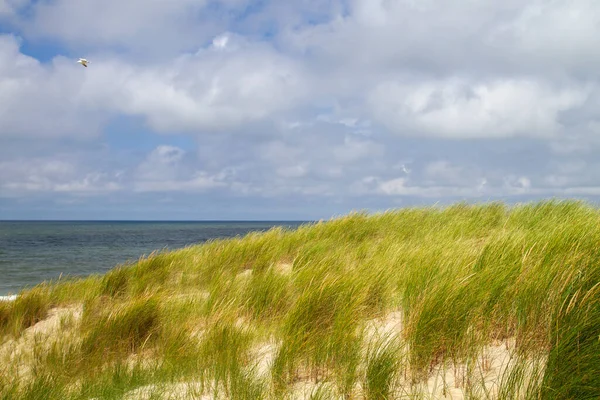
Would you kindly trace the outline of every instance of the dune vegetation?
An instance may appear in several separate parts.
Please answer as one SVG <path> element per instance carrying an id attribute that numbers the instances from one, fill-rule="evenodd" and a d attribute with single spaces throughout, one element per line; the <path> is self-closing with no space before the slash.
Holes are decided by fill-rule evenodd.
<path id="1" fill-rule="evenodd" d="M 508 207 L 500 202 L 472 206 L 462 203 L 443 208 L 409 208 L 375 214 L 355 213 L 291 230 L 277 229 L 226 240 L 218 240 L 170 252 L 157 252 L 130 265 L 117 266 L 107 274 L 45 283 L 20 293 L 14 301 L 0 302 L 0 399 L 403 399 L 458 398 L 481 399 L 593 399 L 600 397 L 600 210 L 588 204 L 570 201 L 548 201 Z"/>

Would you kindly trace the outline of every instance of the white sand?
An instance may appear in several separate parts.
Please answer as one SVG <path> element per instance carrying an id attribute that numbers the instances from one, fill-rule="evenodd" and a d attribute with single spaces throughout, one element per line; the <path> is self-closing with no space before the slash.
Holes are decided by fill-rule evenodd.
<path id="1" fill-rule="evenodd" d="M 14 301 L 17 297 L 17 295 L 10 295 L 6 296 L 0 296 L 0 301 Z"/>
<path id="2" fill-rule="evenodd" d="M 510 366 L 514 349 L 514 338 L 504 341 L 491 344 L 482 349 L 481 355 L 476 361 L 474 367 L 474 374 L 470 377 L 466 375 L 467 366 L 463 364 L 454 365 L 450 364 L 436 366 L 425 381 L 414 384 L 400 376 L 400 392 L 396 394 L 401 398 L 408 393 L 419 393 L 429 399 L 468 399 L 468 391 L 472 390 L 480 394 L 484 398 L 488 396 L 492 399 L 497 398 L 498 394 L 497 389 L 502 377 Z M 403 326 L 403 315 L 401 311 L 394 311 L 375 319 L 369 320 L 366 327 L 365 346 L 370 342 L 386 341 L 401 337 Z M 255 371 L 260 378 L 269 380 L 269 374 L 272 363 L 278 348 L 278 343 L 272 340 L 255 347 L 253 354 Z M 298 376 L 299 380 L 292 385 L 289 395 L 289 399 L 308 399 L 321 386 L 306 376 Z M 357 383 L 355 390 L 358 396 L 362 391 L 361 384 Z M 321 384 L 329 385 L 331 383 L 323 382 Z"/>
<path id="3" fill-rule="evenodd" d="M 275 266 L 275 271 L 283 275 L 290 275 L 293 271 L 293 264 L 291 263 L 280 263 Z"/>
<path id="4" fill-rule="evenodd" d="M 65 337 L 72 337 L 75 329 L 81 318 L 83 306 L 79 305 L 70 307 L 54 308 L 49 311 L 47 318 L 26 329 L 18 339 L 9 339 L 3 342 L 0 341 L 0 365 L 4 365 L 8 366 L 7 371 L 13 374 L 17 374 L 23 379 L 29 379 L 32 366 L 36 351 L 44 351 Z"/>
<path id="5" fill-rule="evenodd" d="M 447 363 L 434 367 L 426 379 L 416 384 L 399 375 L 400 393 L 395 393 L 401 397 L 410 393 L 417 394 L 432 399 L 463 399 L 468 398 L 469 389 L 484 398 L 498 398 L 498 385 L 511 365 L 514 348 L 514 338 L 506 341 L 493 343 L 485 347 L 478 358 L 471 365 L 471 374 L 467 374 L 467 365 Z M 50 345 L 65 334 L 71 334 L 81 317 L 82 306 L 52 309 L 46 319 L 29 328 L 16 340 L 9 340 L 0 346 L 0 362 L 16 367 L 12 372 L 18 372 L 26 378 L 29 374 L 29 365 L 32 360 L 34 343 L 43 343 L 42 348 Z M 214 398 L 197 383 L 193 381 L 144 386 L 128 392 L 125 399 L 134 399 L 167 398 L 172 399 L 195 398 L 206 400 Z M 401 311 L 395 311 L 368 321 L 366 328 L 365 347 L 370 343 L 401 338 L 403 327 L 403 315 Z M 254 371 L 259 378 L 270 381 L 270 370 L 280 344 L 272 337 L 269 341 L 258 344 L 253 350 L 253 363 Z M 290 389 L 289 399 L 309 399 L 321 385 L 327 386 L 328 391 L 332 389 L 331 382 L 317 383 L 302 373 Z M 357 383 L 355 391 L 359 396 L 362 391 L 361 384 Z M 1 301 L 14 300 L 15 296 L 2 296 Z M 69 318 L 73 321 L 64 326 L 62 322 Z M 244 326 L 247 322 L 240 319 L 237 325 Z"/>
<path id="6" fill-rule="evenodd" d="M 128 392 L 123 396 L 124 400 L 146 400 L 157 399 L 180 400 L 189 399 L 210 400 L 214 397 L 203 392 L 201 383 L 195 382 L 182 382 L 178 383 L 157 385 L 153 384 L 137 388 Z"/>

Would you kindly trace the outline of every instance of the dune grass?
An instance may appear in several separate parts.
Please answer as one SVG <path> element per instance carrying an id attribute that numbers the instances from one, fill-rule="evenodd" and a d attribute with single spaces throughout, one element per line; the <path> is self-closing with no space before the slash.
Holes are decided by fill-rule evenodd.
<path id="1" fill-rule="evenodd" d="M 486 399 L 593 399 L 600 394 L 600 209 L 575 201 L 547 201 L 510 207 L 500 203 L 477 205 L 457 204 L 444 208 L 411 208 L 370 215 L 362 212 L 303 226 L 290 232 L 281 228 L 227 240 L 217 240 L 171 252 L 157 252 L 130 265 L 118 266 L 103 276 L 47 282 L 20 294 L 14 302 L 0 302 L 0 399 L 231 398 L 235 399 L 298 398 L 390 399 L 395 398 L 442 398 L 447 395 Z M 401 323 L 386 325 L 390 315 L 401 315 Z"/>

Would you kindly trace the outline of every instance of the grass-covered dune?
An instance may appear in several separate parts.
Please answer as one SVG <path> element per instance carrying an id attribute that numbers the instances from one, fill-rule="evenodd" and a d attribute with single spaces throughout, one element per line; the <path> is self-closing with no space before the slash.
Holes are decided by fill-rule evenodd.
<path id="1" fill-rule="evenodd" d="M 220 240 L 171 252 L 154 254 L 132 265 L 118 266 L 106 275 L 43 284 L 20 294 L 14 302 L 0 302 L 0 399 L 121 399 L 229 398 L 233 399 L 306 398 L 384 399 L 473 398 L 591 399 L 600 397 L 600 210 L 584 203 L 551 201 L 510 207 L 497 203 L 474 206 L 459 204 L 445 208 L 412 208 L 372 215 L 357 213 L 289 231 L 276 229 L 229 240 Z"/>

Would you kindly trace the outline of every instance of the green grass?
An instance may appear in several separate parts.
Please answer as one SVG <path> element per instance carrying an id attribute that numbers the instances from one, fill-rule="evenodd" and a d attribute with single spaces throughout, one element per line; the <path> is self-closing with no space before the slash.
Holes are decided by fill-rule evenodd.
<path id="1" fill-rule="evenodd" d="M 13 302 L 0 302 L 0 335 L 8 333 L 17 335 L 25 329 L 46 318 L 50 305 L 45 295 L 44 290 L 40 289 L 34 289 L 21 295 Z"/>
<path id="2" fill-rule="evenodd" d="M 383 400 L 391 398 L 396 391 L 395 385 L 397 380 L 396 376 L 402 368 L 401 349 L 394 337 L 384 336 L 373 341 L 367 349 L 366 363 L 364 377 L 364 389 L 365 398 L 372 400 Z"/>
<path id="3" fill-rule="evenodd" d="M 86 304 L 82 318 L 80 331 L 83 337 L 82 351 L 87 357 L 99 352 L 104 357 L 108 357 L 112 354 L 133 353 L 142 351 L 145 346 L 152 346 L 152 341 L 160 337 L 162 325 L 159 320 L 159 306 L 157 300 L 151 297 L 143 297 L 129 302 L 113 305 L 107 302 L 100 302 L 94 305 Z"/>
<path id="4" fill-rule="evenodd" d="M 370 215 L 360 212 L 288 231 L 281 228 L 227 240 L 217 240 L 171 252 L 156 252 L 134 264 L 118 266 L 105 275 L 47 282 L 20 294 L 15 302 L 0 302 L 0 399 L 133 399 L 140 390 L 152 399 L 210 396 L 239 399 L 288 398 L 343 398 L 348 399 L 439 398 L 442 393 L 459 390 L 468 398 L 593 399 L 600 391 L 600 210 L 586 203 L 548 201 L 509 207 L 499 203 L 477 205 L 457 204 L 444 208 L 411 208 Z M 498 370 L 496 360 L 484 360 L 485 349 L 505 349 L 506 363 Z M 383 329 L 390 314 L 403 316 L 401 324 Z M 373 333 L 373 323 L 383 328 Z"/>

